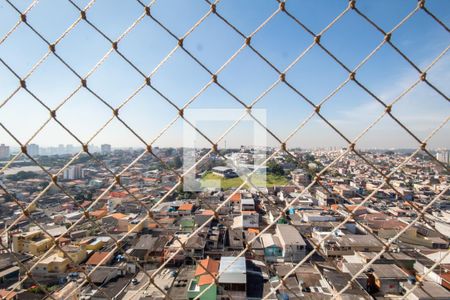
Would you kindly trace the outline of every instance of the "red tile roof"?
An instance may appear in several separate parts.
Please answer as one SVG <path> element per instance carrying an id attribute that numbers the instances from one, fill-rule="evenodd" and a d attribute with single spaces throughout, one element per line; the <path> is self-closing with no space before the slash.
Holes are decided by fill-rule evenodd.
<path id="1" fill-rule="evenodd" d="M 0 298 L 2 299 L 11 300 L 9 299 L 14 299 L 16 296 L 17 295 L 16 292 L 12 291 L 9 291 L 5 289 L 0 289 Z"/>
<path id="2" fill-rule="evenodd" d="M 183 204 L 179 206 L 178 210 L 181 211 L 192 211 L 192 210 L 194 206 L 193 204 L 189 203 L 183 203 Z"/>
<path id="3" fill-rule="evenodd" d="M 113 191 L 115 192 L 110 192 L 109 196 L 115 198 L 123 198 L 127 196 L 128 194 L 125 192 Z"/>
<path id="4" fill-rule="evenodd" d="M 86 263 L 88 265 L 107 265 L 112 258 L 112 253 L 108 252 L 94 252 L 91 257 L 90 257 Z M 102 260 L 105 259 L 104 261 Z"/>
<path id="5" fill-rule="evenodd" d="M 236 193 L 233 195 L 232 196 L 230 199 L 231 202 L 239 202 L 241 199 L 241 195 L 238 191 L 238 193 Z"/>
<path id="6" fill-rule="evenodd" d="M 213 283 L 214 281 L 214 277 L 210 275 L 217 275 L 219 268 L 219 263 L 220 262 L 210 258 L 206 258 L 208 259 L 201 260 L 197 266 L 194 277 L 195 276 L 200 276 L 199 279 L 198 285 L 200 286 Z"/>

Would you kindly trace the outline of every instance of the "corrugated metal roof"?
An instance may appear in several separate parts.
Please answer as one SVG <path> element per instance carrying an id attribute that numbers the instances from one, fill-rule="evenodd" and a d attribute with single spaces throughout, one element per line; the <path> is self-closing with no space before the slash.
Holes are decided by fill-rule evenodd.
<path id="1" fill-rule="evenodd" d="M 247 280 L 246 275 L 246 262 L 244 257 L 238 257 L 240 258 L 232 257 L 221 257 L 220 263 L 219 274 L 221 274 L 219 278 L 219 283 L 239 283 L 246 284 Z"/>

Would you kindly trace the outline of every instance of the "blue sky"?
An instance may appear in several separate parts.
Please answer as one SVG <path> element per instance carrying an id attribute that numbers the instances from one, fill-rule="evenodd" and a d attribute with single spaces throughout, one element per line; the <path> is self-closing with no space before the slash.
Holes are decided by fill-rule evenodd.
<path id="1" fill-rule="evenodd" d="M 418 73 L 388 45 L 384 45 L 357 73 L 358 80 L 388 104 L 417 79 Z M 322 106 L 322 114 L 351 140 L 383 112 L 382 106 L 354 83 L 350 82 Z M 383 40 L 383 36 L 353 11 L 349 11 L 321 38 L 321 43 L 350 68 L 354 67 Z M 281 71 L 311 44 L 312 37 L 281 11 L 252 38 L 252 45 Z M 318 103 L 346 79 L 349 75 L 319 47 L 315 46 L 286 74 L 286 79 L 313 102 Z M 423 11 L 419 11 L 392 35 L 392 42 L 421 68 L 425 67 L 450 44 L 449 33 Z M 185 39 L 184 46 L 213 73 L 243 45 L 244 39 L 216 16 L 211 15 Z M 178 49 L 152 77 L 153 86 L 177 105 L 182 106 L 210 81 L 210 75 L 182 50 Z M 278 78 L 278 74 L 250 49 L 246 48 L 219 74 L 218 79 L 222 85 L 245 103 L 250 103 Z M 392 112 L 420 138 L 424 138 L 450 114 L 450 103 L 422 82 L 394 106 Z M 119 50 L 145 73 L 149 74 L 178 42 L 149 17 L 145 17 L 119 44 Z M 177 111 L 152 89 L 147 86 L 120 110 L 120 115 L 127 124 L 149 143 L 163 128 L 176 117 Z M 283 140 L 312 112 L 312 107 L 285 85 L 279 84 L 256 104 L 255 108 L 266 109 L 267 126 Z M 143 78 L 114 51 L 88 80 L 89 87 L 115 108 L 143 83 Z M 85 22 L 80 22 L 57 46 L 57 53 L 80 74 L 85 75 L 104 55 L 112 45 Z M 57 118 L 83 141 L 87 141 L 111 116 L 111 111 L 88 91 L 82 89 L 57 111 Z M 51 54 L 26 82 L 29 89 L 53 109 L 77 87 L 79 79 Z M 23 89 L 0 109 L 0 121 L 24 144 L 45 121 L 49 113 Z M 97 0 L 87 13 L 88 19 L 114 41 L 144 12 L 135 0 Z M 47 52 L 47 46 L 23 23 L 0 47 L 0 57 L 22 77 Z M 28 20 L 48 41 L 55 41 L 80 15 L 69 2 L 64 0 L 41 0 L 28 14 Z M 205 1 L 157 0 L 152 7 L 152 15 L 177 36 L 183 36 L 210 8 Z M 249 35 L 276 10 L 278 5 L 275 0 L 221 0 L 216 10 L 245 35 Z M 348 1 L 324 0 L 287 0 L 286 9 L 317 34 L 345 9 Z M 417 6 L 417 0 L 356 1 L 358 8 L 385 30 L 389 31 Z M 359 148 L 416 147 L 416 143 L 407 133 L 386 116 L 360 140 Z M 317 116 L 289 140 L 288 146 L 313 147 L 344 146 L 345 142 Z M 241 105 L 214 83 L 188 107 L 194 109 L 242 109 Z M 118 121 L 114 120 L 91 142 L 96 144 L 107 143 L 117 146 L 142 146 L 141 142 Z M 41 145 L 76 144 L 75 140 L 52 120 L 32 141 Z M 446 95 L 450 95 L 450 54 L 446 53 L 428 73 L 427 78 Z M 244 122 L 232 130 L 225 139 L 228 146 L 238 146 L 252 140 L 252 124 Z M 182 143 L 183 121 L 179 120 L 154 143 L 160 146 L 176 146 Z M 5 1 L 0 0 L 0 37 L 9 31 L 18 19 L 17 13 Z M 0 63 L 0 100 L 5 99 L 18 85 L 17 79 Z M 426 1 L 428 8 L 449 27 L 450 21 L 450 6 L 446 0 Z M 234 122 L 212 121 L 198 122 L 199 128 L 213 140 Z M 450 147 L 450 125 L 446 124 L 429 143 L 431 147 Z M 0 128 L 0 143 L 13 145 L 14 141 Z M 23 11 L 31 1 L 11 1 Z M 81 8 L 89 1 L 75 1 Z M 268 135 L 269 146 L 277 142 Z M 207 144 L 199 136 L 199 146 Z"/>

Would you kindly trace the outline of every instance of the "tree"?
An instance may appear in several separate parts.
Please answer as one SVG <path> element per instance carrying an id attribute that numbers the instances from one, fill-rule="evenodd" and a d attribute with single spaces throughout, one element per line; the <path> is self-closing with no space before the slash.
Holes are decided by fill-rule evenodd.
<path id="1" fill-rule="evenodd" d="M 268 166 L 270 172 L 276 175 L 283 176 L 285 174 L 284 171 L 283 167 L 274 161 L 269 161 L 267 165 L 267 168 Z"/>
<path id="2" fill-rule="evenodd" d="M 18 173 L 10 175 L 7 176 L 7 179 L 14 181 L 19 181 L 28 179 L 35 178 L 39 177 L 39 174 L 36 173 L 31 171 L 19 171 Z"/>
<path id="3" fill-rule="evenodd" d="M 169 166 L 175 169 L 178 169 L 182 167 L 183 163 L 180 157 L 180 156 L 177 155 L 170 161 Z"/>

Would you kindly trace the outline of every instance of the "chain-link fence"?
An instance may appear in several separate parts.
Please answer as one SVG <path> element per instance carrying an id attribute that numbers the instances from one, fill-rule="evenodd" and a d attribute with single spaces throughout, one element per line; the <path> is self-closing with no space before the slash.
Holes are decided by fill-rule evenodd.
<path id="1" fill-rule="evenodd" d="M 0 120 L 0 126 L 21 150 L 2 165 L 2 174 L 22 160 L 29 160 L 48 176 L 48 183 L 28 195 L 18 197 L 15 192 L 18 187 L 4 181 L 1 186 L 3 197 L 21 212 L 6 223 L 2 232 L 2 254 L 7 255 L 20 269 L 20 278 L 1 293 L 4 300 L 16 297 L 19 291 L 34 289 L 44 298 L 61 299 L 115 299 L 123 297 L 127 299 L 210 299 L 213 290 L 224 299 L 243 299 L 253 283 L 244 280 L 247 286 L 242 289 L 238 282 L 224 280 L 232 274 L 237 278 L 242 264 L 250 274 L 246 261 L 256 263 L 261 255 L 261 241 L 280 227 L 281 222 L 293 223 L 293 209 L 319 189 L 327 200 L 355 205 L 329 205 L 338 217 L 330 230 L 320 233 L 301 233 L 308 239 L 301 251 L 307 250 L 303 256 L 285 260 L 287 270 L 281 268 L 277 261 L 260 260 L 270 278 L 265 280 L 269 287 L 261 291 L 259 298 L 270 299 L 287 295 L 291 298 L 318 297 L 319 292 L 299 288 L 301 283 L 292 284 L 292 276 L 309 265 L 330 282 L 340 263 L 332 258 L 332 251 L 347 253 L 336 245 L 341 229 L 349 224 L 355 224 L 373 244 L 366 246 L 373 255 L 340 284 L 329 283 L 323 297 L 340 299 L 349 294 L 363 298 L 370 297 L 360 285 L 361 278 L 374 272 L 373 266 L 383 257 L 392 256 L 396 265 L 403 265 L 397 251 L 403 251 L 399 239 L 420 223 L 435 231 L 436 219 L 429 211 L 438 202 L 449 198 L 448 165 L 437 159 L 427 145 L 432 138 L 447 125 L 449 114 L 426 138 L 420 138 L 392 112 L 396 105 L 419 86 L 425 86 L 435 92 L 435 97 L 448 104 L 448 94 L 427 77 L 427 73 L 446 55 L 449 48 L 448 27 L 422 0 L 396 24 L 387 30 L 380 27 L 359 5 L 359 1 L 351 1 L 320 31 L 313 30 L 291 11 L 289 2 L 276 1 L 276 8 L 249 34 L 245 34 L 221 10 L 221 1 L 205 1 L 208 10 L 181 36 L 151 12 L 156 2 L 124 1 L 125 5 L 138 4 L 141 13 L 118 37 L 113 37 L 89 15 L 97 2 L 93 0 L 83 6 L 77 1 L 61 1 L 77 11 L 78 16 L 57 39 L 49 40 L 29 18 L 41 2 L 34 0 L 26 9 L 20 1 L 4 0 L 0 10 L 14 10 L 19 20 L 0 38 L 0 47 L 15 37 L 14 33 L 24 28 L 49 48 L 26 72 L 16 70 L 14 63 L 0 56 L 0 63 L 17 79 L 17 87 L 1 99 L 0 110 L 21 94 L 26 94 L 46 110 L 48 116 L 27 141 L 19 138 L 16 133 Z M 168 226 L 158 209 L 165 203 L 173 202 L 185 183 L 185 178 L 213 156 L 228 159 L 218 146 L 244 118 L 254 121 L 278 146 L 251 170 L 238 185 L 222 192 L 222 199 L 212 204 L 202 192 L 195 193 L 195 205 L 203 209 L 203 219 L 181 235 L 178 228 Z M 294 136 L 310 123 L 313 118 L 318 118 L 347 143 L 345 149 L 334 153 L 305 186 L 291 182 L 298 191 L 292 199 L 282 202 L 253 181 L 257 173 L 281 154 L 297 165 L 305 164 L 290 144 Z M 218 239 L 226 240 L 235 230 L 229 221 L 234 201 L 250 191 L 259 203 L 259 210 L 272 217 L 245 238 L 238 234 L 238 246 L 221 261 L 220 267 L 211 267 L 208 255 L 222 257 L 223 248 L 206 254 L 195 244 L 211 233 L 211 227 L 218 228 Z M 349 84 L 353 84 L 384 111 L 354 138 L 350 138 L 322 113 L 321 109 Z M 416 70 L 416 79 L 398 95 L 386 101 L 357 77 L 364 65 L 386 47 L 398 54 L 398 58 Z M 319 49 L 347 74 L 347 78 L 319 101 L 313 101 L 290 81 L 288 73 L 314 49 Z M 279 15 L 286 17 L 300 30 L 309 36 L 310 42 L 285 68 L 279 68 L 265 52 L 253 43 L 254 38 Z M 371 51 L 352 68 L 321 41 L 348 15 L 358 19 L 359 24 L 368 25 L 382 37 Z M 416 142 L 416 150 L 398 160 L 395 166 L 383 169 L 374 157 L 358 148 L 360 140 L 384 118 L 388 118 Z M 445 30 L 444 50 L 435 57 L 428 57 L 428 65 L 421 67 L 393 41 L 392 37 L 418 14 Z M 269 69 L 277 74 L 277 79 L 252 100 L 240 97 L 221 81 L 221 73 L 245 51 L 249 51 L 259 57 Z M 186 96 L 185 104 L 180 105 L 153 83 L 153 78 L 178 52 L 182 52 L 211 78 L 191 97 Z M 241 46 L 217 68 L 213 69 L 184 44 L 209 18 L 215 18 L 241 38 Z M 258 103 L 279 86 L 289 89 L 298 100 L 310 108 L 307 118 L 298 122 L 294 130 L 282 138 L 254 113 Z M 214 140 L 186 114 L 194 103 L 211 88 L 219 89 L 241 107 L 241 115 Z M 121 115 L 122 110 L 148 87 L 178 112 L 151 140 L 138 133 Z M 150 21 L 176 44 L 149 73 L 121 50 L 121 42 L 141 24 Z M 154 145 L 179 119 L 209 143 L 209 150 L 203 152 L 193 163 L 182 170 L 168 161 Z M 117 105 L 113 105 L 90 85 L 90 78 L 115 54 L 140 77 L 141 85 Z M 89 138 L 82 138 L 59 117 L 61 110 L 82 91 L 110 109 L 110 116 Z M 358 214 L 361 210 L 377 202 L 379 191 L 390 188 L 392 194 L 410 208 L 413 216 L 392 234 L 383 236 Z M 117 169 L 93 151 L 91 144 L 112 122 L 117 122 L 138 140 L 144 151 L 131 153 L 132 161 Z M 107 50 L 86 73 L 80 73 L 75 65 L 59 53 L 59 45 L 79 26 L 87 26 L 96 33 L 96 38 L 109 45 Z M 52 107 L 29 86 L 28 81 L 50 59 L 56 59 L 79 81 L 71 92 Z M 79 144 L 80 150 L 57 170 L 49 168 L 30 148 L 33 140 L 53 122 Z M 420 157 L 424 168 L 441 170 L 444 179 L 438 191 L 423 204 L 408 198 L 393 180 L 405 177 L 404 169 Z M 343 194 L 338 199 L 329 181 L 340 165 L 349 166 L 349 160 L 353 160 L 379 181 L 369 192 L 358 191 L 358 203 Z M 137 194 L 126 179 L 138 164 L 150 161 L 157 164 L 177 180 L 158 196 Z M 103 172 L 104 186 L 83 203 L 61 177 L 82 158 Z M 73 221 L 57 234 L 39 220 L 35 208 L 42 206 L 42 200 L 55 194 L 71 207 Z M 111 217 L 108 210 L 98 209 L 109 202 L 111 193 L 121 193 L 129 199 L 127 205 L 134 206 L 140 217 L 129 223 L 121 235 L 109 230 L 106 218 Z M 170 240 L 141 245 L 145 251 L 162 253 L 151 267 L 139 260 L 130 247 L 139 238 L 143 227 L 166 232 Z M 89 266 L 78 254 L 85 251 L 83 242 L 71 247 L 71 240 L 82 231 L 88 231 L 108 241 L 102 251 L 93 244 L 87 244 L 97 261 Z M 447 244 L 444 254 L 425 270 L 415 283 L 409 286 L 398 297 L 405 299 L 429 279 L 428 275 L 445 262 L 449 253 Z M 118 291 L 107 286 L 106 279 L 113 269 L 104 268 L 112 259 L 122 266 L 120 277 L 126 283 Z M 196 265 L 206 279 L 201 289 L 191 282 L 194 272 L 182 278 L 189 264 Z M 46 274 L 51 266 L 53 274 L 64 273 L 56 291 L 48 288 Z M 67 264 L 78 278 L 67 282 Z M 23 222 L 36 227 L 31 233 L 24 230 Z M 49 20 L 58 11 L 47 11 Z M 30 247 L 23 251 L 16 250 L 26 244 Z M 24 260 L 23 252 L 34 255 Z M 448 241 L 444 234 L 440 240 Z M 33 247 L 26 243 L 31 239 Z M 55 135 L 55 144 L 60 143 Z"/>

